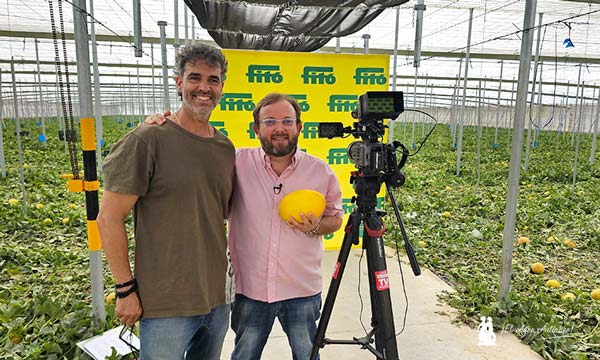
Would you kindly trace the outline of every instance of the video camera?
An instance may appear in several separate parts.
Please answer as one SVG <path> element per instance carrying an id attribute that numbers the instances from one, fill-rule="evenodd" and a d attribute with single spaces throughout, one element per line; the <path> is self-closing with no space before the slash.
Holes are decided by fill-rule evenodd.
<path id="1" fill-rule="evenodd" d="M 387 186 L 391 205 L 397 218 L 407 254 L 414 274 L 418 276 L 421 272 L 412 246 L 408 240 L 393 193 L 390 188 L 402 186 L 406 177 L 400 172 L 410 152 L 398 140 L 386 145 L 379 141 L 385 133 L 384 119 L 396 119 L 404 110 L 402 92 L 368 92 L 360 96 L 357 110 L 352 113 L 352 117 L 359 120 L 350 127 L 346 127 L 341 123 L 319 123 L 319 137 L 334 138 L 349 134 L 362 140 L 350 143 L 347 154 L 359 171 L 352 171 L 350 181 L 356 194 L 351 201 L 357 205 L 349 217 L 335 270 L 322 311 L 310 359 L 316 360 L 320 348 L 331 344 L 358 345 L 374 354 L 377 359 L 397 360 L 398 356 L 395 327 L 388 279 L 383 237 L 385 228 L 382 218 L 387 212 L 377 208 L 377 196 L 383 183 Z M 366 252 L 372 315 L 372 330 L 364 337 L 351 340 L 335 340 L 324 337 L 328 325 L 345 266 L 352 244 L 358 245 L 361 225 L 363 230 L 363 248 Z M 397 163 L 396 152 L 398 148 L 402 149 L 402 159 Z"/>
<path id="2" fill-rule="evenodd" d="M 400 143 L 396 141 L 390 144 L 383 144 L 378 140 L 384 136 L 386 126 L 383 122 L 384 119 L 395 119 L 404 111 L 403 92 L 390 92 L 379 91 L 375 92 L 367 92 L 359 97 L 358 108 L 352 112 L 352 117 L 358 120 L 352 126 L 344 127 L 343 123 L 319 123 L 319 138 L 326 138 L 343 137 L 346 133 L 363 140 L 352 142 L 348 147 L 348 156 L 363 175 L 382 175 L 388 186 L 397 187 L 404 183 L 404 176 L 399 170 L 404 164 L 409 151 Z M 396 157 L 396 149 L 399 147 L 403 149 L 403 157 L 398 165 Z"/>

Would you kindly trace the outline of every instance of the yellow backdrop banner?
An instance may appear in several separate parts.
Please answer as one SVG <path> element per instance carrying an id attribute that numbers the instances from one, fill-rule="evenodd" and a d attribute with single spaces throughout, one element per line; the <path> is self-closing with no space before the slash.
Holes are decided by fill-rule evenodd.
<path id="1" fill-rule="evenodd" d="M 357 120 L 351 119 L 351 111 L 356 110 L 358 103 L 358 96 L 368 91 L 388 91 L 389 57 L 384 55 L 353 55 L 234 50 L 223 50 L 229 63 L 222 99 L 213 114 L 211 123 L 232 140 L 237 148 L 246 147 L 259 147 L 260 143 L 253 130 L 252 112 L 260 99 L 270 92 L 280 92 L 290 95 L 298 101 L 302 111 L 303 129 L 299 138 L 299 148 L 326 161 L 332 168 L 338 177 L 343 192 L 344 226 L 354 206 L 351 201 L 354 191 L 349 181 L 351 171 L 356 170 L 347 155 L 347 145 L 356 139 L 335 139 L 331 140 L 318 138 L 318 122 L 343 122 L 345 126 L 350 126 Z M 334 234 L 324 237 L 325 249 L 340 249 L 344 231 L 340 230 Z M 383 190 L 379 196 L 380 205 L 383 201 Z"/>

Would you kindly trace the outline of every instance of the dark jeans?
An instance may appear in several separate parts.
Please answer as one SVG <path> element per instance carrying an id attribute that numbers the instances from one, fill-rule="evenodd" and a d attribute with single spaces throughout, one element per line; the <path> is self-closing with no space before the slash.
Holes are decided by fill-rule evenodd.
<path id="1" fill-rule="evenodd" d="M 321 293 L 313 296 L 291 299 L 270 303 L 253 300 L 242 295 L 238 294 L 233 305 L 231 322 L 235 335 L 235 347 L 231 356 L 231 360 L 259 360 L 273 326 L 275 318 L 278 318 L 281 325 L 288 338 L 294 360 L 307 360 L 310 356 L 317 327 L 316 323 L 320 316 Z"/>

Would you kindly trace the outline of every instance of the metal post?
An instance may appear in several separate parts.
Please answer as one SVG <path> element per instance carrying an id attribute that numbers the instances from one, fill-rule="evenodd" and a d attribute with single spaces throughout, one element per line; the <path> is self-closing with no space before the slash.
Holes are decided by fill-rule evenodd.
<path id="1" fill-rule="evenodd" d="M 417 107 L 416 97 L 417 95 L 418 71 L 418 67 L 415 67 L 415 72 L 413 90 L 413 108 L 416 109 Z M 415 141 L 415 130 L 417 119 L 417 115 L 412 115 L 414 116 L 412 124 L 411 137 L 411 148 L 414 149 L 416 148 Z"/>
<path id="2" fill-rule="evenodd" d="M 399 12 L 400 10 L 398 6 L 396 9 L 395 30 L 394 46 L 393 55 L 393 64 L 392 87 L 392 91 L 396 91 L 397 73 L 398 44 L 399 22 Z M 394 130 L 396 119 L 391 119 L 389 122 L 389 128 L 388 143 L 392 144 L 394 136 Z M 339 41 L 339 37 L 337 40 Z"/>
<path id="3" fill-rule="evenodd" d="M 93 69 L 94 85 L 94 106 L 96 138 L 96 157 L 98 166 L 97 167 L 99 172 L 102 173 L 102 147 L 103 137 L 102 108 L 100 86 L 99 71 L 98 67 L 97 44 L 95 30 L 95 21 L 91 18 L 90 24 L 91 36 Z M 93 0 L 89 0 L 90 9 L 89 11 L 92 16 L 94 15 L 94 5 Z"/>
<path id="4" fill-rule="evenodd" d="M 362 35 L 363 41 L 363 53 L 365 54 L 369 54 L 369 43 L 370 35 L 368 34 L 364 34 Z"/>
<path id="5" fill-rule="evenodd" d="M 169 93 L 168 77 L 167 58 L 166 39 L 165 28 L 168 22 L 164 21 L 157 21 L 160 28 L 161 52 L 162 67 L 163 77 L 163 111 L 170 110 Z"/>
<path id="6" fill-rule="evenodd" d="M 497 98 L 496 118 L 496 122 L 494 139 L 493 148 L 498 148 L 498 136 L 500 112 L 501 93 L 502 87 L 503 65 L 503 60 L 501 60 L 500 63 L 501 65 L 499 81 Z"/>
<path id="7" fill-rule="evenodd" d="M 75 36 L 78 86 L 80 114 L 84 168 L 84 181 L 90 185 L 97 183 L 97 178 L 94 135 L 93 128 L 94 121 L 92 113 L 93 109 L 91 91 L 91 82 L 87 27 L 86 18 L 86 0 L 74 0 L 73 5 L 74 30 Z M 87 225 L 88 239 L 88 247 L 90 263 L 92 298 L 93 318 L 96 325 L 105 321 L 104 285 L 103 280 L 101 244 L 96 221 L 99 206 L 98 197 L 98 189 L 85 190 L 86 202 Z M 89 133 L 84 131 L 84 124 L 89 124 L 91 128 L 91 135 L 92 141 L 85 141 L 85 135 Z"/>
<path id="8" fill-rule="evenodd" d="M 427 92 L 429 85 L 428 73 L 426 73 L 425 76 L 425 84 L 423 94 L 423 100 L 419 103 L 421 103 L 424 110 L 426 110 L 427 104 Z M 421 132 L 420 139 L 424 139 L 425 135 L 425 129 L 428 117 L 423 116 L 423 114 L 418 114 L 419 120 L 421 124 Z"/>
<path id="9" fill-rule="evenodd" d="M 514 76 L 512 80 L 511 92 L 511 96 L 509 112 L 508 117 L 507 141 L 507 145 L 511 143 L 511 134 L 514 122 L 514 120 L 512 115 L 513 113 L 512 109 L 515 99 L 514 101 L 515 93 L 515 84 L 516 82 Z"/>
<path id="10" fill-rule="evenodd" d="M 576 142 L 575 155 L 573 167 L 573 175 L 572 188 L 571 195 L 574 196 L 575 192 L 576 179 L 578 162 L 579 149 L 580 143 L 582 118 L 584 94 L 585 86 L 585 81 L 582 82 L 580 100 L 579 113 L 577 119 L 577 133 Z"/>
<path id="11" fill-rule="evenodd" d="M 416 68 L 420 67 L 421 47 L 422 36 L 423 18 L 423 13 L 426 9 L 426 6 L 424 4 L 424 0 L 417 0 L 417 4 L 413 7 L 416 11 L 417 17 L 416 15 L 415 34 L 415 40 L 414 59 L 413 66 Z"/>
<path id="12" fill-rule="evenodd" d="M 457 99 L 459 91 L 460 82 L 462 71 L 462 64 L 463 60 L 462 56 L 459 60 L 459 70 L 453 93 L 451 112 L 452 119 L 451 120 L 452 124 L 451 125 L 452 142 L 451 145 L 452 149 L 456 149 L 456 131 L 458 122 L 457 117 L 457 103 L 458 103 Z"/>
<path id="13" fill-rule="evenodd" d="M 191 43 L 194 44 L 195 44 L 195 39 L 196 41 L 195 34 L 195 18 L 193 14 L 190 18 L 191 24 Z"/>
<path id="14" fill-rule="evenodd" d="M 131 74 L 132 73 L 128 72 L 128 79 L 127 96 L 126 98 L 128 102 L 130 110 L 129 125 L 130 129 L 134 127 L 134 120 L 136 116 L 136 110 L 134 101 L 134 97 L 132 93 L 132 87 L 133 89 L 132 83 Z"/>
<path id="15" fill-rule="evenodd" d="M 180 48 L 179 37 L 179 13 L 178 8 L 179 0 L 174 0 L 174 40 L 173 45 L 177 53 L 179 46 Z"/>
<path id="16" fill-rule="evenodd" d="M 3 133 L 4 120 L 4 116 L 3 111 L 4 105 L 2 97 L 2 70 L 0 67 L 0 171 L 2 178 L 6 178 L 6 166 L 4 150 Z"/>
<path id="17" fill-rule="evenodd" d="M 41 76 L 39 59 L 38 42 L 38 38 L 34 39 L 36 55 L 37 74 L 38 86 L 39 98 L 36 102 L 36 114 L 40 123 L 42 131 L 42 136 L 40 140 L 46 146 L 47 141 L 45 120 L 43 114 L 41 114 L 41 107 L 43 103 L 42 91 L 41 86 Z"/>
<path id="18" fill-rule="evenodd" d="M 133 0 L 133 9 L 134 31 L 134 39 L 135 57 L 142 57 L 142 37 L 141 28 L 142 30 L 141 23 L 141 7 L 140 0 Z"/>
<path id="19" fill-rule="evenodd" d="M 152 84 L 152 97 L 153 109 L 153 113 L 156 113 L 156 100 L 155 89 L 156 91 L 155 84 L 155 69 L 154 58 L 153 43 L 151 43 L 151 64 Z"/>
<path id="20" fill-rule="evenodd" d="M 22 189 L 22 198 L 23 212 L 26 216 L 27 212 L 27 206 L 25 188 L 24 178 L 23 159 L 23 155 L 21 141 L 21 130 L 18 106 L 17 90 L 15 74 L 14 65 L 14 59 L 11 55 L 11 67 L 12 81 L 13 93 L 14 115 L 16 126 L 16 131 L 17 145 L 19 164 L 21 191 Z"/>
<path id="21" fill-rule="evenodd" d="M 590 111 L 589 110 L 590 114 L 589 120 L 590 118 L 590 123 L 587 132 L 589 134 L 593 134 L 594 116 L 594 108 L 593 99 L 596 99 L 596 95 L 597 89 L 594 84 L 593 91 L 592 100 L 590 106 L 589 105 Z"/>
<path id="22" fill-rule="evenodd" d="M 558 133 L 560 134 L 562 131 L 564 126 L 566 125 L 566 121 L 568 117 L 569 111 L 569 97 L 570 85 L 570 81 L 568 79 L 567 83 L 567 86 L 565 100 L 564 104 L 565 108 L 564 114 L 565 112 L 564 118 L 561 118 L 561 120 L 559 124 Z M 564 138 L 564 134 L 563 132 L 563 136 Z"/>
<path id="23" fill-rule="evenodd" d="M 137 87 L 137 97 L 136 102 L 139 104 L 138 109 L 138 123 L 141 124 L 143 120 L 143 113 L 142 109 L 143 101 L 140 88 L 141 88 L 140 82 L 139 67 L 139 61 L 136 61 L 137 66 L 136 67 Z"/>
<path id="24" fill-rule="evenodd" d="M 599 92 L 599 97 L 598 95 L 596 114 L 594 125 L 593 135 L 592 142 L 590 157 L 590 168 L 594 163 L 596 150 L 596 146 L 598 133 L 598 129 L 600 117 L 600 90 Z"/>
<path id="25" fill-rule="evenodd" d="M 580 86 L 581 74 L 582 65 L 581 63 L 577 66 L 579 66 L 578 77 L 578 81 L 576 91 L 576 104 L 574 112 L 572 127 L 571 136 L 571 146 L 575 145 L 574 144 L 575 130 L 576 129 L 577 117 L 578 106 L 581 106 L 583 98 L 583 96 L 579 96 L 579 90 Z M 583 94 L 583 91 L 580 93 Z"/>
<path id="26" fill-rule="evenodd" d="M 186 46 L 189 42 L 188 25 L 188 10 L 187 6 L 184 6 L 184 30 L 185 40 L 185 44 Z"/>
<path id="27" fill-rule="evenodd" d="M 478 93 L 478 99 L 477 122 L 477 178 L 475 188 L 475 194 L 477 194 L 479 189 L 481 169 L 481 148 L 482 126 L 481 112 L 482 102 L 482 93 L 481 80 L 479 80 Z"/>
<path id="28" fill-rule="evenodd" d="M 418 70 L 420 66 L 421 48 L 422 32 L 423 16 L 423 12 L 425 9 L 424 0 L 417 0 L 417 3 L 414 8 L 417 14 L 417 19 L 415 27 L 415 38 L 414 55 L 413 66 L 415 69 L 413 104 L 415 110 L 417 106 L 416 102 L 417 88 L 418 74 Z M 416 121 L 413 121 L 412 127 L 411 140 L 411 145 L 412 149 L 416 149 L 415 140 L 415 131 Z"/>
<path id="29" fill-rule="evenodd" d="M 465 62 L 465 73 L 463 89 L 463 96 L 461 114 L 458 129 L 457 159 L 456 164 L 456 176 L 460 175 L 462 148 L 463 127 L 463 123 L 465 114 L 466 101 L 466 97 L 468 78 L 468 73 L 470 57 L 471 35 L 472 31 L 473 13 L 473 8 L 469 8 L 469 17 L 468 36 L 466 53 Z"/>
<path id="30" fill-rule="evenodd" d="M 531 96 L 530 104 L 533 104 L 534 100 L 536 84 L 536 77 L 541 48 L 541 26 L 543 15 L 543 13 L 539 13 L 538 28 L 536 46 L 535 64 L 534 75 L 534 81 L 532 85 Z M 533 115 L 530 110 L 527 122 L 527 136 L 526 149 L 524 169 L 526 171 L 528 170 L 529 158 L 531 138 L 531 119 Z"/>
<path id="31" fill-rule="evenodd" d="M 514 134 L 512 143 L 509 173 L 507 198 L 506 213 L 503 237 L 503 251 L 501 267 L 499 295 L 499 300 L 505 304 L 508 299 L 512 269 L 512 257 L 514 237 L 514 228 L 516 220 L 516 213 L 518 194 L 523 140 L 524 124 L 527 102 L 527 97 L 533 37 L 532 28 L 534 24 L 537 0 L 526 0 L 525 11 L 520 54 L 519 78 L 515 111 L 514 130 Z"/>
<path id="32" fill-rule="evenodd" d="M 539 134 L 541 130 L 541 114 L 542 110 L 543 84 L 542 80 L 543 78 L 543 60 L 540 64 L 540 70 L 539 75 L 540 73 L 538 84 L 538 97 L 536 117 L 536 127 L 534 132 L 533 147 L 534 149 L 538 147 L 539 139 L 538 141 Z"/>

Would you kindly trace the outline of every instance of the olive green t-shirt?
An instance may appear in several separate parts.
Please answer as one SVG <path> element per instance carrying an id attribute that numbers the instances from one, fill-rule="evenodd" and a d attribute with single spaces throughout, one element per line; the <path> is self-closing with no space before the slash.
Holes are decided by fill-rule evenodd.
<path id="1" fill-rule="evenodd" d="M 208 313 L 212 308 L 226 303 L 226 279 L 229 275 L 226 237 L 224 223 L 228 213 L 228 206 L 233 184 L 235 160 L 235 149 L 230 140 L 216 130 L 213 138 L 200 138 L 169 121 L 164 126 L 142 125 L 127 134 L 115 144 L 103 163 L 104 189 L 114 192 L 139 195 L 134 210 L 135 238 L 135 265 L 134 272 L 138 283 L 144 318 L 200 315 Z"/>

